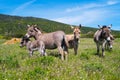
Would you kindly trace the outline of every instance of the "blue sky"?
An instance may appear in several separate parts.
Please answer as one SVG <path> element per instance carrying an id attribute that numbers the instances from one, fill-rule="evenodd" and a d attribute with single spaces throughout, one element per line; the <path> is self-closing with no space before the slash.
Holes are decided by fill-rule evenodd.
<path id="1" fill-rule="evenodd" d="M 77 25 L 81 24 L 85 26 L 99 27 L 96 25 L 108 25 L 113 24 L 112 29 L 116 30 L 120 30 L 120 25 L 119 27 L 120 19 L 120 0 L 0 0 L 0 13 L 3 14 L 13 15 L 22 16 L 30 16 L 42 18 L 46 18 L 47 19 L 56 21 L 73 25 Z"/>

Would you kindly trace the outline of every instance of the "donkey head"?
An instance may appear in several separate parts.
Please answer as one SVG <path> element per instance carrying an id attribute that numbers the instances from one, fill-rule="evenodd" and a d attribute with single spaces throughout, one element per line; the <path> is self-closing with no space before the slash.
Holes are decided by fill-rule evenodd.
<path id="1" fill-rule="evenodd" d="M 20 47 L 22 47 L 26 46 L 27 42 L 31 40 L 25 36 L 23 36 L 20 43 Z"/>
<path id="2" fill-rule="evenodd" d="M 36 27 L 38 25 L 30 25 L 32 26 L 28 25 L 26 26 L 28 27 L 27 32 L 25 36 L 28 38 L 33 37 L 34 37 L 38 34 L 42 34 L 41 33 L 40 29 Z"/>
<path id="3" fill-rule="evenodd" d="M 110 29 L 112 25 L 108 26 L 105 25 L 101 27 L 98 25 L 101 29 L 102 30 L 101 33 L 101 38 L 103 38 L 108 41 L 110 41 L 110 36 L 111 30 Z"/>
<path id="4" fill-rule="evenodd" d="M 81 30 L 80 32 L 81 25 L 80 23 L 79 27 L 72 27 L 71 25 L 72 30 L 73 28 L 74 37 L 77 41 L 78 39 L 79 41 L 80 35 Z"/>
<path id="5" fill-rule="evenodd" d="M 112 49 L 113 45 L 112 47 L 113 43 L 113 40 L 109 40 L 111 41 L 107 41 L 109 48 Z"/>

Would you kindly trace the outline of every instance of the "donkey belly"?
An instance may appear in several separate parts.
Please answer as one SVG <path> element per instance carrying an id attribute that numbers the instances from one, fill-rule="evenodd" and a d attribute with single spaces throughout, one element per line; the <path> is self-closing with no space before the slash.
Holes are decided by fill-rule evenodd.
<path id="1" fill-rule="evenodd" d="M 69 42 L 69 48 L 73 48 L 74 46 L 74 45 L 73 41 L 69 41 L 68 44 Z"/>
<path id="2" fill-rule="evenodd" d="M 46 44 L 45 47 L 47 49 L 56 49 L 58 47 L 54 44 Z"/>

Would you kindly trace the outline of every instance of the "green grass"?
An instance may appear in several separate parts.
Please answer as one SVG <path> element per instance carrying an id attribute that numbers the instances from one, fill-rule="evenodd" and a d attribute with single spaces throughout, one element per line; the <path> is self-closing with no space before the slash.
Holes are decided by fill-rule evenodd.
<path id="1" fill-rule="evenodd" d="M 96 50 L 96 46 L 92 39 L 90 38 L 81 38 L 78 51 L 78 55 L 75 56 L 74 53 L 73 49 L 69 49 L 68 61 L 61 61 L 57 51 L 57 49 L 53 50 L 47 50 L 48 57 L 41 57 L 38 52 L 35 52 L 32 57 L 29 57 L 28 51 L 27 51 L 25 47 L 24 48 L 20 48 L 18 42 L 17 44 L 5 45 L 1 44 L 6 40 L 0 40 L 0 79 L 3 80 L 120 80 L 120 39 L 115 39 L 113 49 L 112 51 L 105 51 L 105 57 L 103 58 L 96 55 L 95 56 Z"/>

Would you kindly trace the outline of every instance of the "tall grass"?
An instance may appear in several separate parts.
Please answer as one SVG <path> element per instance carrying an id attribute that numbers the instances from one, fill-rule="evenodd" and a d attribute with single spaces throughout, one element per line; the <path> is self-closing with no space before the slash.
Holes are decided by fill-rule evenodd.
<path id="1" fill-rule="evenodd" d="M 53 50 L 47 50 L 47 52 L 48 56 L 44 57 L 39 56 L 39 53 L 37 52 L 34 53 L 32 57 L 30 57 L 26 48 L 21 48 L 19 47 L 19 43 L 10 45 L 3 45 L 2 42 L 6 41 L 4 40 L 0 40 L 0 79 L 3 80 L 120 80 L 120 39 L 115 39 L 113 49 L 112 51 L 105 51 L 105 55 L 106 54 L 104 58 L 98 57 L 99 56 L 95 55 L 96 51 L 96 46 L 92 39 L 90 38 L 81 38 L 78 51 L 78 55 L 75 56 L 74 53 L 73 49 L 69 49 L 68 61 L 61 61 L 59 57 L 59 55 L 57 49 Z"/>

